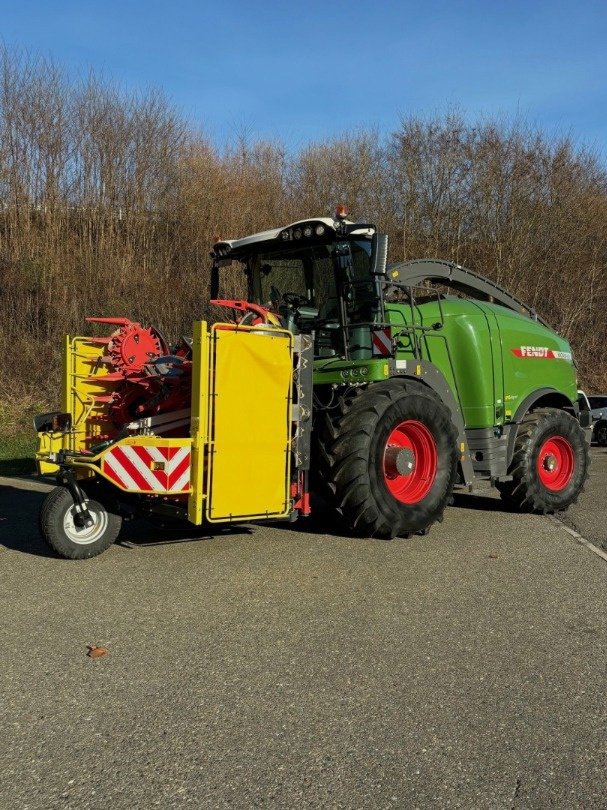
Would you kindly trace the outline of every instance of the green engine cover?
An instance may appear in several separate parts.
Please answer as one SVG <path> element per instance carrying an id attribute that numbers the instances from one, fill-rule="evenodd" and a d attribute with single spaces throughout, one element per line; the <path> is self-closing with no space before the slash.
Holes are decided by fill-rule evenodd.
<path id="1" fill-rule="evenodd" d="M 560 393 L 572 403 L 577 399 L 577 379 L 569 344 L 555 332 L 530 318 L 498 305 L 454 297 L 445 297 L 440 302 L 433 300 L 412 307 L 402 304 L 386 304 L 386 317 L 392 325 L 392 336 L 398 336 L 396 360 L 413 358 L 415 338 L 422 359 L 429 360 L 441 370 L 461 405 L 467 428 L 491 427 L 512 420 L 520 403 L 540 389 L 548 389 Z M 413 322 L 424 329 L 410 330 Z"/>

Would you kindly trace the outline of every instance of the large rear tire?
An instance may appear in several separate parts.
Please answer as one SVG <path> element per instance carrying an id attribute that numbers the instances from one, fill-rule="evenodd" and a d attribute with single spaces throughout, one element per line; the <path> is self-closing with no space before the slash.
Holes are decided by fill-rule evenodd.
<path id="1" fill-rule="evenodd" d="M 441 519 L 454 485 L 457 463 L 457 433 L 446 406 L 422 385 L 413 381 L 398 380 L 374 384 L 354 399 L 347 411 L 335 421 L 330 433 L 325 432 L 322 464 L 325 483 L 332 495 L 332 499 L 350 528 L 359 535 L 391 538 L 425 530 Z"/>
<path id="2" fill-rule="evenodd" d="M 546 514 L 564 510 L 577 500 L 587 478 L 589 462 L 589 453 L 584 434 L 577 420 L 565 411 L 552 408 L 541 408 L 527 414 L 521 423 L 516 438 L 513 457 L 509 470 L 513 480 L 498 483 L 497 487 L 503 500 L 511 506 L 521 511 L 542 513 Z"/>
<path id="3" fill-rule="evenodd" d="M 103 552 L 116 540 L 121 528 L 122 520 L 120 516 L 107 508 L 96 500 L 87 500 L 87 507 L 94 521 L 91 528 L 79 527 L 73 499 L 69 491 L 64 487 L 57 487 L 51 491 L 43 503 L 39 514 L 39 527 L 42 538 L 52 550 L 65 559 L 85 559 L 93 557 Z"/>

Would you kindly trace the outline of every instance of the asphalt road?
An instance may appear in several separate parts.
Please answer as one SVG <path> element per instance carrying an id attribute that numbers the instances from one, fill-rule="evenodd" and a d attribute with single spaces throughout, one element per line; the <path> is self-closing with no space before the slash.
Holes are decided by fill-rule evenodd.
<path id="1" fill-rule="evenodd" d="M 607 552 L 607 448 L 593 447 L 591 453 L 590 475 L 587 483 L 577 503 L 560 517 L 565 523 L 603 550 Z"/>
<path id="2" fill-rule="evenodd" d="M 66 562 L 52 557 L 37 538 L 36 517 L 44 486 L 0 478 L 0 603 L 2 614 L 0 688 L 0 807 L 5 808 L 291 807 L 414 808 L 603 808 L 607 807 L 605 675 L 607 670 L 606 617 L 607 562 L 579 543 L 554 519 L 505 513 L 494 498 L 462 495 L 429 536 L 389 542 L 356 540 L 329 533 L 321 521 L 289 527 L 262 527 L 200 539 L 168 538 L 138 525 L 130 529 L 129 541 L 88 562 Z M 596 450 L 589 494 L 572 516 L 578 527 L 604 533 L 606 520 L 594 516 L 593 486 L 602 497 L 596 508 L 604 510 L 604 457 Z M 87 644 L 104 644 L 110 652 L 96 661 L 85 656 Z"/>

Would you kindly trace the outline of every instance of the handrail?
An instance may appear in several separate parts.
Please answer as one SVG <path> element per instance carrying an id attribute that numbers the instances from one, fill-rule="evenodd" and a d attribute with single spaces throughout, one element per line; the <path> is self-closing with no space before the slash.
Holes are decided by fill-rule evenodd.
<path id="1" fill-rule="evenodd" d="M 549 324 L 539 317 L 534 309 L 496 283 L 474 272 L 455 263 L 444 260 L 425 259 L 403 262 L 388 266 L 386 273 L 389 283 L 393 286 L 400 284 L 408 286 L 416 286 L 425 280 L 433 280 L 481 300 L 493 301 L 514 311 L 524 314 L 550 328 Z"/>

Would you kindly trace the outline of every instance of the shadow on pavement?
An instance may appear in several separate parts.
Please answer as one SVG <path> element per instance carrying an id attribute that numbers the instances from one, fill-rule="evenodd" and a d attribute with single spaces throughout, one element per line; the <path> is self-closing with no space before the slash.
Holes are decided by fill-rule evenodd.
<path id="1" fill-rule="evenodd" d="M 350 532 L 338 513 L 319 496 L 311 495 L 311 514 L 307 517 L 300 517 L 292 522 L 286 520 L 269 522 L 269 524 L 284 530 L 304 534 L 311 534 L 329 536 L 341 538 L 360 537 L 354 533 Z"/>
<path id="2" fill-rule="evenodd" d="M 299 533 L 318 534 L 341 537 L 355 537 L 360 536 L 349 531 L 337 513 L 323 501 L 312 499 L 312 514 L 306 518 L 301 518 L 292 523 L 282 522 L 278 525 L 283 529 L 294 531 Z M 480 511 L 510 513 L 517 511 L 510 507 L 499 498 L 482 495 L 455 491 L 453 506 L 460 508 Z"/>
<path id="3" fill-rule="evenodd" d="M 35 465 L 33 459 L 30 457 L 25 457 L 23 458 L 0 459 L 0 476 L 23 476 L 32 474 L 35 470 Z"/>
<path id="4" fill-rule="evenodd" d="M 37 523 L 38 515 L 45 493 L 7 486 L 0 489 L 0 545 L 9 549 L 36 556 L 51 557 L 57 556 L 46 545 L 40 537 Z M 195 526 L 186 522 L 162 523 L 151 520 L 136 519 L 131 521 L 125 521 L 117 544 L 125 549 L 195 542 L 206 542 L 226 536 L 252 534 L 252 528 L 246 525 L 220 526 Z M 314 499 L 312 516 L 292 522 L 283 521 L 273 523 L 284 530 L 307 534 L 325 535 L 344 538 L 357 536 L 348 531 L 338 515 L 320 499 Z M 498 498 L 460 492 L 454 494 L 454 507 L 489 512 L 513 512 L 510 508 Z"/>
<path id="5" fill-rule="evenodd" d="M 56 556 L 46 545 L 40 537 L 38 527 L 38 512 L 47 493 L 8 486 L 2 486 L 0 490 L 0 546 L 32 555 L 46 557 L 52 557 Z"/>
<path id="6" fill-rule="evenodd" d="M 453 506 L 460 508 L 482 511 L 493 512 L 512 513 L 518 511 L 503 501 L 498 497 L 494 497 L 473 493 L 455 491 Z"/>
<path id="7" fill-rule="evenodd" d="M 54 558 L 59 558 L 44 542 L 40 536 L 38 526 L 38 516 L 41 505 L 47 493 L 10 486 L 1 486 L 0 491 L 0 547 L 36 556 Z M 178 543 L 210 541 L 216 538 L 237 534 L 251 534 L 252 530 L 245 525 L 222 527 L 195 526 L 186 522 L 176 522 L 171 525 L 162 525 L 149 520 L 137 519 L 123 523 L 123 528 L 116 544 L 125 548 L 148 547 Z"/>
<path id="8" fill-rule="evenodd" d="M 326 513 L 319 513 L 306 517 L 301 517 L 297 520 L 293 522 L 285 521 L 277 521 L 267 524 L 286 531 L 291 531 L 301 534 L 310 534 L 327 536 L 339 538 L 353 538 L 362 536 L 349 531 L 347 526 L 337 519 L 331 512 Z"/>
<path id="9" fill-rule="evenodd" d="M 148 547 L 195 542 L 208 542 L 225 536 L 238 535 L 250 535 L 253 531 L 247 526 L 231 526 L 221 527 L 197 526 L 184 521 L 176 521 L 171 524 L 156 523 L 151 519 L 135 519 L 124 523 L 119 537 L 115 544 L 125 548 Z"/>

